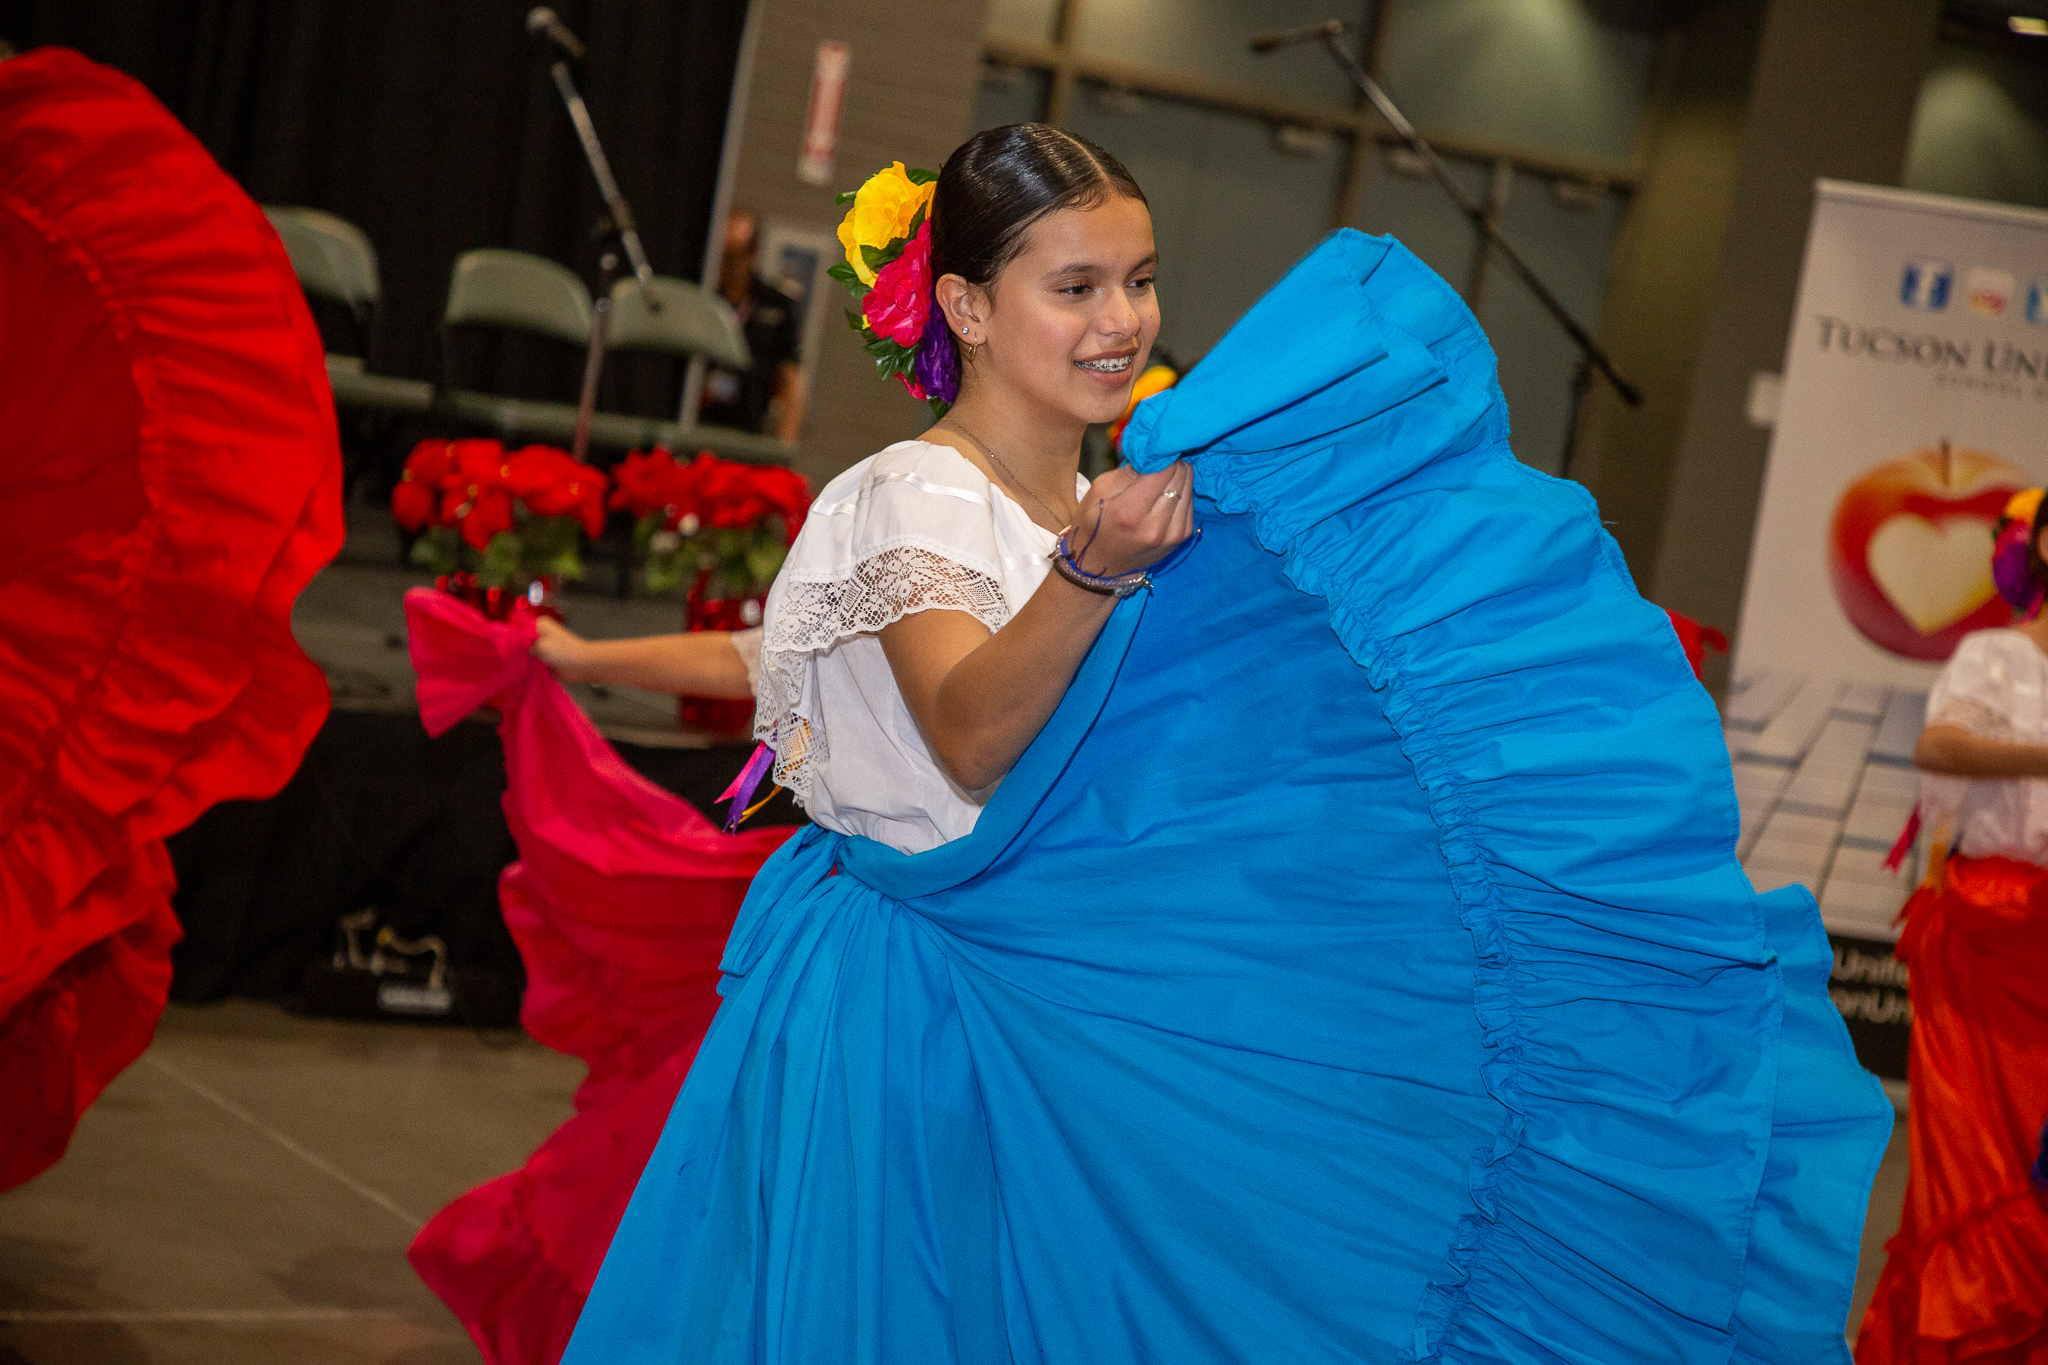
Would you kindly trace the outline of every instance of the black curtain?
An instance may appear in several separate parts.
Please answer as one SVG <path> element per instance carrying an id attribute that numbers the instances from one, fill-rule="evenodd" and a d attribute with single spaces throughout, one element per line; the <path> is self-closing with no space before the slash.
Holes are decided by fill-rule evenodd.
<path id="1" fill-rule="evenodd" d="M 429 739 L 415 715 L 335 711 L 318 733 L 298 771 L 280 794 L 268 800 L 221 802 L 167 842 L 178 880 L 175 907 L 185 935 L 174 951 L 173 998 L 190 1003 L 234 995 L 289 1000 L 299 996 L 309 964 L 330 957 L 339 918 L 369 907 L 406 939 L 436 934 L 446 943 L 452 970 L 505 983 L 501 994 L 516 1002 L 525 974 L 500 914 L 497 878 L 518 854 L 501 809 L 507 780 L 496 726 L 472 719 Z M 726 816 L 716 799 L 747 757 L 743 746 L 683 750 L 618 742 L 613 747 L 629 766 L 717 822 Z M 802 825 L 808 820 L 785 791 L 777 791 L 751 825 Z"/>
<path id="2" fill-rule="evenodd" d="M 0 36 L 20 48 L 60 44 L 133 75 L 150 88 L 259 202 L 324 208 L 362 227 L 379 251 L 386 303 L 370 347 L 375 369 L 423 379 L 440 378 L 438 326 L 453 258 L 470 247 L 508 247 L 551 257 L 596 283 L 592 229 L 602 205 L 540 51 L 525 34 L 526 0 L 0 0 Z M 560 0 L 554 8 L 590 47 L 579 81 L 658 273 L 699 277 L 745 10 L 741 0 Z M 454 376 L 502 391 L 573 397 L 577 357 L 512 351 L 487 359 L 488 373 Z"/>

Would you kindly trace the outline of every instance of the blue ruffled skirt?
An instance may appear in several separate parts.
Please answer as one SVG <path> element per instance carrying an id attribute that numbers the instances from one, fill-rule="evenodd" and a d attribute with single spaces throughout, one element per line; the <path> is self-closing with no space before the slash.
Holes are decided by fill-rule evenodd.
<path id="1" fill-rule="evenodd" d="M 1864 1205 L 1891 1119 L 1824 993 L 1829 953 L 1811 898 L 1797 888 L 1757 897 L 1732 857 L 1738 819 L 1716 715 L 1661 612 L 1640 600 L 1585 494 L 1514 461 L 1489 347 L 1457 297 L 1399 244 L 1344 231 L 1302 262 L 1176 390 L 1143 405 L 1124 442 L 1140 468 L 1191 459 L 1204 538 L 1154 591 L 1121 604 L 1060 708 L 965 838 L 916 856 L 812 828 L 760 873 L 727 946 L 723 1003 L 607 1258 L 566 1361 L 896 1365 L 1008 1362 L 1811 1362 L 1847 1359 L 1842 1337 Z"/>

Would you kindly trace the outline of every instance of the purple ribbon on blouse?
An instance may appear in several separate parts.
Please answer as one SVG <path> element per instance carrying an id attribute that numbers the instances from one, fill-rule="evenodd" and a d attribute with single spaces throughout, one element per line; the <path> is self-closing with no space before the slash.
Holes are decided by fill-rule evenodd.
<path id="1" fill-rule="evenodd" d="M 768 743 L 760 743 L 732 782 L 716 802 L 731 802 L 723 829 L 728 833 L 736 833 L 741 821 L 752 806 L 754 796 L 764 778 L 771 771 L 776 755 L 775 751 Z"/>

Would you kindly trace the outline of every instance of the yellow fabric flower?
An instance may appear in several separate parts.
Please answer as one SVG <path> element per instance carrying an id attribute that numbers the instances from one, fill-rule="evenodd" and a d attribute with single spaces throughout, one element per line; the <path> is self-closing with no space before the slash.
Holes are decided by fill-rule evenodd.
<path id="1" fill-rule="evenodd" d="M 2013 495 L 2004 510 L 2004 517 L 2009 520 L 2031 524 L 2044 497 L 2044 489 L 2034 488 Z"/>
<path id="2" fill-rule="evenodd" d="M 870 177 L 857 192 L 853 203 L 838 229 L 838 237 L 844 247 L 848 263 L 863 284 L 872 285 L 876 276 L 862 254 L 862 246 L 883 249 L 892 241 L 910 236 L 910 224 L 932 198 L 936 184 L 913 184 L 901 160 Z"/>

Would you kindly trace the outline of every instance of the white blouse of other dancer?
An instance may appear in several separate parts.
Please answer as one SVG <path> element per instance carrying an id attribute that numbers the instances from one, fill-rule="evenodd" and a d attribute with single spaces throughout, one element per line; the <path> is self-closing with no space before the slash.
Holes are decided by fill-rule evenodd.
<path id="1" fill-rule="evenodd" d="M 763 624 L 755 733 L 777 751 L 776 780 L 794 793 L 816 823 L 842 834 L 864 836 L 905 852 L 922 852 L 970 832 L 997 784 L 972 792 L 955 784 L 939 763 L 904 699 L 876 633 L 904 616 L 933 608 L 966 611 L 995 633 L 1045 581 L 1056 539 L 964 456 L 948 445 L 912 439 L 894 444 L 843 472 L 822 490 L 768 597 Z M 1077 497 L 1087 494 L 1088 481 L 1077 477 Z"/>
<path id="2" fill-rule="evenodd" d="M 1985 739 L 2032 745 L 2048 745 L 2048 656 L 2027 634 L 2015 629 L 1988 629 L 1965 636 L 1928 696 L 1927 726 L 1953 726 Z M 1922 804 L 1925 817 L 1935 829 L 1952 817 L 1952 848 L 1970 857 L 2001 856 L 2048 866 L 2048 779 L 2033 777 L 1963 777 L 1929 772 L 1923 776 Z"/>

